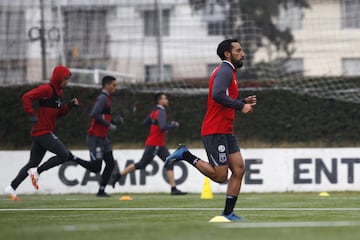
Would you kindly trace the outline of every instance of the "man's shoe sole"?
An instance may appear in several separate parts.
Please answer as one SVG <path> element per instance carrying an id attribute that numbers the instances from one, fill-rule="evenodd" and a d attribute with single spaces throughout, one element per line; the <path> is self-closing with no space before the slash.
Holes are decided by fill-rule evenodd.
<path id="1" fill-rule="evenodd" d="M 32 184 L 37 191 L 39 188 L 37 181 L 33 173 L 32 174 L 31 172 L 30 177 Z"/>

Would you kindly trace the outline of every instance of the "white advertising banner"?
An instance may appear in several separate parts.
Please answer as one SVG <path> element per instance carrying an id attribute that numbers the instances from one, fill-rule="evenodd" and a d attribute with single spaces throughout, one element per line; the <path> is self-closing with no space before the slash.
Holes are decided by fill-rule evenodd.
<path id="1" fill-rule="evenodd" d="M 360 191 L 360 148 L 277 148 L 275 149 L 242 149 L 242 154 L 245 161 L 246 173 L 243 180 L 241 192 L 277 192 L 300 191 Z M 39 191 L 34 190 L 28 178 L 17 188 L 18 194 L 27 193 L 32 194 L 36 192 L 41 193 L 97 193 L 99 176 L 89 172 L 82 167 L 71 162 L 67 163 L 49 170 L 41 174 L 39 182 Z M 156 157 L 152 163 L 143 170 L 138 170 L 123 177 L 114 189 L 109 185 L 106 190 L 110 193 L 129 193 L 170 192 L 170 188 L 167 183 L 162 161 Z M 26 163 L 29 157 L 29 151 L 0 151 L 0 188 L 4 189 L 14 179 L 18 172 Z M 179 161 L 174 168 L 175 177 L 178 187 L 183 191 L 201 193 L 205 177 L 193 167 L 184 161 Z M 138 161 L 141 157 L 144 150 L 114 150 L 114 156 L 117 161 L 117 167 L 122 169 L 129 164 Z M 215 193 L 221 193 L 226 192 L 226 184 L 211 183 L 211 190 Z M 201 149 L 191 149 L 192 153 L 207 161 L 205 151 Z M 89 159 L 88 151 L 83 150 L 79 151 L 73 151 L 74 155 L 85 159 Z M 43 161 L 47 160 L 53 154 L 47 153 Z"/>

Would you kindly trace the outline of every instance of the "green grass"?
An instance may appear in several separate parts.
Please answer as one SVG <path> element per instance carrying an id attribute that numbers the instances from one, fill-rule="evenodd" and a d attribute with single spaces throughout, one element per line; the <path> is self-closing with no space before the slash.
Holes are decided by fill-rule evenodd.
<path id="1" fill-rule="evenodd" d="M 254 239 L 279 240 L 283 239 L 300 240 L 306 239 L 327 240 L 336 240 L 359 239 L 360 233 L 360 192 L 337 192 L 328 197 L 320 197 L 315 193 L 274 193 L 264 194 L 246 193 L 240 195 L 236 208 L 236 213 L 246 218 L 246 221 L 226 223 L 208 223 L 211 218 L 221 213 L 224 202 L 224 194 L 215 194 L 212 200 L 201 200 L 199 193 L 176 197 L 165 194 L 128 194 L 134 199 L 130 201 L 120 201 L 119 197 L 123 195 L 114 195 L 110 198 L 97 198 L 93 195 L 20 195 L 20 201 L 14 202 L 0 195 L 0 239 L 52 239 L 88 239 L 138 239 L 155 240 L 163 239 L 180 240 L 200 239 L 204 240 L 223 239 Z M 325 226 L 311 226 L 294 227 L 295 221 L 301 224 L 309 222 L 320 223 Z M 333 224 L 342 224 L 347 222 L 350 226 L 329 226 Z M 260 226 L 267 223 L 273 224 L 277 223 L 281 226 L 272 225 L 268 227 Z"/>

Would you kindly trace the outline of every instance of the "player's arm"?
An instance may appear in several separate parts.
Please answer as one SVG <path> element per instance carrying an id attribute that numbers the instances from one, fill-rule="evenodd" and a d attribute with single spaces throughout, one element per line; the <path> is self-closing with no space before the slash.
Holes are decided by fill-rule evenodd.
<path id="1" fill-rule="evenodd" d="M 160 109 L 159 108 L 158 115 L 158 124 L 161 130 L 165 131 L 170 129 L 175 128 L 178 126 L 175 122 L 171 122 L 169 125 L 166 121 L 166 112 L 164 110 Z"/>
<path id="2" fill-rule="evenodd" d="M 147 126 L 147 127 L 151 125 L 151 119 L 150 115 L 147 115 L 145 119 L 143 121 L 143 125 Z"/>
<path id="3" fill-rule="evenodd" d="M 79 100 L 77 98 L 73 98 L 69 103 L 65 104 L 62 105 L 58 114 L 58 117 L 61 117 L 67 114 L 71 109 L 76 107 L 79 106 Z"/>
<path id="4" fill-rule="evenodd" d="M 107 96 L 104 94 L 100 94 L 97 99 L 91 111 L 90 116 L 95 119 L 95 121 L 101 124 L 106 126 L 110 126 L 111 123 L 105 120 L 102 115 L 102 112 L 106 105 L 107 100 Z"/>
<path id="5" fill-rule="evenodd" d="M 213 83 L 213 88 L 212 97 L 215 101 L 224 106 L 227 107 L 235 109 L 240 110 L 243 108 L 245 103 L 245 99 L 234 99 L 230 98 L 227 94 L 227 90 L 232 80 L 232 72 L 225 68 L 221 68 L 215 77 Z"/>
<path id="6" fill-rule="evenodd" d="M 33 101 L 38 100 L 45 98 L 50 98 L 52 95 L 52 89 L 49 84 L 44 84 L 27 92 L 22 96 L 23 108 L 24 112 L 29 116 L 30 120 L 35 122 L 36 120 L 36 116 L 35 111 L 33 107 Z"/>

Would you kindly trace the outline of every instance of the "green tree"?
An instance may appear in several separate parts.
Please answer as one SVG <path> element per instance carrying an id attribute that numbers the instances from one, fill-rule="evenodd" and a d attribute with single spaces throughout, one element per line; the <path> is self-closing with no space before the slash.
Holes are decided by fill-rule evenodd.
<path id="1" fill-rule="evenodd" d="M 307 0 L 189 0 L 191 7 L 197 12 L 203 11 L 210 14 L 220 10 L 224 17 L 221 28 L 219 26 L 219 34 L 229 37 L 236 38 L 240 41 L 246 53 L 247 63 L 250 67 L 253 63 L 254 55 L 257 49 L 262 46 L 262 39 L 266 38 L 269 42 L 275 46 L 278 51 L 282 51 L 286 53 L 287 57 L 290 57 L 293 52 L 289 47 L 294 40 L 292 33 L 288 28 L 284 30 L 279 29 L 274 20 L 278 17 L 280 6 L 287 8 L 291 4 L 298 7 L 305 8 L 309 8 L 310 6 Z"/>

